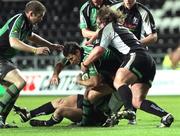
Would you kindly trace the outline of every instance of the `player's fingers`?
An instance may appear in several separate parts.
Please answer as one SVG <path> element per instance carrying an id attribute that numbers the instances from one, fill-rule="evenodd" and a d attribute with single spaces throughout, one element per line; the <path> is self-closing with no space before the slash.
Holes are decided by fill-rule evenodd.
<path id="1" fill-rule="evenodd" d="M 44 51 L 43 49 L 43 54 L 46 55 L 47 55 L 51 52 L 47 49 L 45 49 Z"/>
<path id="2" fill-rule="evenodd" d="M 46 47 L 45 51 L 46 50 L 49 54 L 50 53 L 50 49 Z"/>

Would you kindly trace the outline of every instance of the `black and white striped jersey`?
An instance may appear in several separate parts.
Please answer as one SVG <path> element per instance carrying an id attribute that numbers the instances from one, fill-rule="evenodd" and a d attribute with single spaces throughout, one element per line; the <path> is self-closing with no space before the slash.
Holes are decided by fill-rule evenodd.
<path id="1" fill-rule="evenodd" d="M 123 2 L 119 2 L 111 6 L 112 9 L 118 9 L 125 15 L 125 19 L 124 26 L 130 29 L 135 35 L 139 40 L 142 39 L 148 35 L 152 33 L 156 33 L 157 31 L 155 24 L 154 18 L 153 17 L 151 13 L 148 8 L 147 8 L 143 5 L 140 3 L 136 2 L 134 6 L 130 9 L 128 9 L 125 7 Z"/>
<path id="2" fill-rule="evenodd" d="M 113 23 L 111 22 L 102 29 L 99 33 L 99 38 L 98 36 L 99 44 L 100 46 L 106 49 L 109 48 L 113 50 L 115 49 L 116 50 L 121 54 L 126 55 L 131 52 L 135 52 L 137 50 L 145 50 L 140 43 L 134 34 L 127 28 L 117 23 Z"/>

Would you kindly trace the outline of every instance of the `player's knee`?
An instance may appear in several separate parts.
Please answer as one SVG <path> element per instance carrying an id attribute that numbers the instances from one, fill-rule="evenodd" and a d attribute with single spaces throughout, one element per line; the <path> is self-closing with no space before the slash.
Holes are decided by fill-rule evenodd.
<path id="1" fill-rule="evenodd" d="M 117 91 L 119 88 L 119 87 L 123 85 L 120 81 L 115 80 L 114 79 L 113 84 Z"/>
<path id="2" fill-rule="evenodd" d="M 58 116 L 64 116 L 64 115 L 66 112 L 66 108 L 63 106 L 59 107 L 57 107 L 55 114 Z"/>
<path id="3" fill-rule="evenodd" d="M 118 86 L 116 82 L 114 80 L 113 85 L 116 89 L 117 91 L 118 87 Z"/>
<path id="4" fill-rule="evenodd" d="M 97 97 L 95 93 L 89 93 L 87 97 L 87 101 L 88 99 L 91 103 L 95 103 L 93 102 L 96 101 Z"/>
<path id="5" fill-rule="evenodd" d="M 64 100 L 60 98 L 59 98 L 57 99 L 56 99 L 52 101 L 51 102 L 54 108 L 56 109 L 62 105 Z"/>
<path id="6" fill-rule="evenodd" d="M 21 90 L 25 87 L 26 83 L 26 81 L 24 80 L 21 80 L 17 81 L 14 83 L 16 87 L 20 90 Z"/>

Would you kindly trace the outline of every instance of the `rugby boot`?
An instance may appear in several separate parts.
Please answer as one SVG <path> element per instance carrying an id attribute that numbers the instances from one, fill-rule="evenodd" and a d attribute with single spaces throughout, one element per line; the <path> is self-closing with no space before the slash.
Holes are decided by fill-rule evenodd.
<path id="1" fill-rule="evenodd" d="M 26 122 L 31 119 L 30 113 L 26 108 L 22 108 L 15 105 L 14 105 L 13 109 L 15 113 L 19 115 L 21 118 L 21 122 Z"/>
<path id="2" fill-rule="evenodd" d="M 113 113 L 115 114 L 113 114 L 109 117 L 107 119 L 103 125 L 101 126 L 106 127 L 112 127 L 116 125 L 118 125 L 119 121 L 117 114 Z"/>
<path id="3" fill-rule="evenodd" d="M 49 125 L 48 126 L 47 121 L 43 120 L 39 120 L 33 119 L 29 121 L 29 124 L 34 127 L 41 127 L 45 126 L 46 127 L 52 126 L 54 125 Z"/>
<path id="4" fill-rule="evenodd" d="M 3 120 L 3 116 L 0 115 L 0 128 L 5 128 L 5 125 Z"/>
<path id="5" fill-rule="evenodd" d="M 119 111 L 117 114 L 117 118 L 120 119 L 125 119 L 132 120 L 136 120 L 136 113 L 134 111 L 130 110 L 122 110 L 124 111 Z"/>
<path id="6" fill-rule="evenodd" d="M 157 127 L 161 128 L 170 127 L 174 120 L 174 118 L 170 113 L 168 114 L 167 115 L 162 117 L 160 125 Z"/>

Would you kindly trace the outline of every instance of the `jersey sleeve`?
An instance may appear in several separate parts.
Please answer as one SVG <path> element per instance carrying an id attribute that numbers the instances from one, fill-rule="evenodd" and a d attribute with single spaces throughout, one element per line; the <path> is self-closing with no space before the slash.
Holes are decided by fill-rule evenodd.
<path id="1" fill-rule="evenodd" d="M 79 25 L 80 29 L 87 28 L 87 21 L 85 17 L 84 12 L 83 13 L 84 9 L 82 7 L 80 10 L 80 24 Z"/>
<path id="2" fill-rule="evenodd" d="M 152 14 L 149 12 L 146 13 L 148 14 L 144 17 L 142 26 L 143 26 L 144 31 L 146 35 L 148 35 L 152 33 L 156 33 L 157 32 L 154 20 Z"/>
<path id="3" fill-rule="evenodd" d="M 88 70 L 88 75 L 91 76 L 97 76 L 98 74 L 98 72 L 94 63 L 93 63 L 89 65 Z"/>
<path id="4" fill-rule="evenodd" d="M 112 29 L 113 31 L 112 24 L 112 23 L 109 24 L 104 27 L 104 29 L 100 30 L 98 40 L 99 38 L 99 45 L 104 48 L 107 49 L 112 40 L 112 31 L 113 33 Z"/>
<path id="5" fill-rule="evenodd" d="M 88 66 L 88 70 L 87 73 L 89 76 L 89 77 L 93 76 L 97 76 L 98 75 L 98 71 L 94 63 L 92 63 Z M 85 53 L 84 59 L 83 57 L 83 61 L 88 57 L 89 53 Z M 84 51 L 86 52 L 88 50 Z M 89 50 L 89 52 L 90 52 L 90 51 Z"/>
<path id="6" fill-rule="evenodd" d="M 13 23 L 10 30 L 9 37 L 12 37 L 20 39 L 20 36 L 21 28 L 24 22 L 21 18 L 22 17 L 18 17 Z"/>

